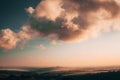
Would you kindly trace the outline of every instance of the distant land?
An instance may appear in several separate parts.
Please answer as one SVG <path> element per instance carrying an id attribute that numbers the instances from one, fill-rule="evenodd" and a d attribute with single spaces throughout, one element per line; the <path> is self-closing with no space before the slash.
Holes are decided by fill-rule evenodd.
<path id="1" fill-rule="evenodd" d="M 70 67 L 49 67 L 43 68 L 27 67 L 0 67 L 0 80 L 120 80 L 120 66 L 116 66 L 114 67 L 92 67 L 80 68 L 76 67 L 78 68 Z"/>

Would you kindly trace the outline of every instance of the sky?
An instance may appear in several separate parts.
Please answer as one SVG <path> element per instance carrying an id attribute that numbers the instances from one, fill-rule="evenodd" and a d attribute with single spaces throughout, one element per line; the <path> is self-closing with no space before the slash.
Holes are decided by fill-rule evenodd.
<path id="1" fill-rule="evenodd" d="M 119 66 L 120 64 L 120 9 L 120 1 L 118 0 L 0 0 L 0 11 L 1 9 L 0 18 L 0 66 L 12 66 L 39 67 L 52 67 L 56 66 L 71 67 L 80 67 L 103 66 Z"/>

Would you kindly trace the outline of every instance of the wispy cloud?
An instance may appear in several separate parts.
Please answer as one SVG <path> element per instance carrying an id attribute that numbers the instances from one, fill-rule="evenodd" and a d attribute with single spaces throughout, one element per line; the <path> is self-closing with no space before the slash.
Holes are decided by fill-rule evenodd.
<path id="1" fill-rule="evenodd" d="M 46 48 L 44 44 L 42 44 L 34 46 L 34 48 L 41 49 L 41 50 L 45 50 Z"/>
<path id="2" fill-rule="evenodd" d="M 56 40 L 52 40 L 51 39 L 50 44 L 55 45 L 57 44 L 57 41 Z"/>

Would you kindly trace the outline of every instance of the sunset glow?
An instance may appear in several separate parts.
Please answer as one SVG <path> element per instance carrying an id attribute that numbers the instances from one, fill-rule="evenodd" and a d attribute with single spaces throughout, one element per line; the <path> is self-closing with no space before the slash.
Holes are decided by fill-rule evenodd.
<path id="1" fill-rule="evenodd" d="M 0 6 L 2 14 L 0 16 L 0 66 L 16 66 L 39 67 L 51 67 L 55 66 L 72 67 L 83 67 L 104 66 L 119 66 L 120 64 L 120 8 L 120 1 L 118 0 L 19 0 L 18 2 L 14 0 L 10 3 L 9 2 L 11 1 L 7 0 L 1 0 L 0 2 Z"/>

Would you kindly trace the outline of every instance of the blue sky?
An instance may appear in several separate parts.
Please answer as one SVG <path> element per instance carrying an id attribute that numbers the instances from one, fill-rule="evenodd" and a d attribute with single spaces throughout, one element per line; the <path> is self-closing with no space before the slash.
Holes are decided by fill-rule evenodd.
<path id="1" fill-rule="evenodd" d="M 0 19 L 0 29 L 6 28 L 10 28 L 14 30 L 18 30 L 28 19 L 28 15 L 26 11 L 24 10 L 30 6 L 33 6 L 34 8 L 38 5 L 36 4 L 39 4 L 40 0 L 17 0 L 19 1 L 13 0 L 1 0 L 0 3 L 1 12 Z"/>

